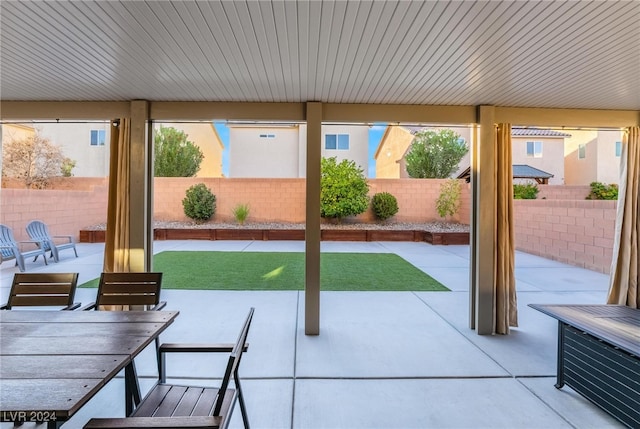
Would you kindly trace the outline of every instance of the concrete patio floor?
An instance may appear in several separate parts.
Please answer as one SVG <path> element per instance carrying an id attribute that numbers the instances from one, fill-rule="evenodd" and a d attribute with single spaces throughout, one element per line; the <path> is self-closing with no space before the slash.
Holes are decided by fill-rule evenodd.
<path id="1" fill-rule="evenodd" d="M 609 276 L 520 252 L 516 254 L 519 325 L 509 336 L 479 336 L 468 327 L 469 246 L 435 246 L 425 243 L 401 242 L 322 242 L 322 252 L 389 252 L 398 254 L 450 288 L 452 292 L 321 292 L 321 332 L 319 336 L 304 335 L 304 291 L 184 291 L 164 289 L 162 298 L 168 302 L 166 309 L 181 311 L 175 323 L 160 337 L 163 342 L 234 342 L 250 306 L 257 308 L 249 336 L 250 349 L 243 359 L 240 370 L 252 427 L 256 429 L 294 428 L 298 429 L 331 428 L 615 428 L 624 426 L 569 388 L 555 389 L 557 321 L 526 306 L 530 303 L 605 303 Z M 80 284 L 98 276 L 102 269 L 103 244 L 78 244 L 79 259 L 68 251 L 62 252 L 60 263 L 28 262 L 28 272 L 80 272 Z M 304 242 L 276 241 L 157 241 L 154 250 L 304 251 Z M 200 357 L 174 355 L 168 365 L 168 375 L 192 382 L 217 384 L 227 357 Z M 63 428 L 81 428 L 90 417 L 124 415 L 124 386 L 122 377 L 115 378 Z M 149 347 L 136 361 L 143 388 L 149 388 L 155 377 L 154 351 Z M 1 265 L 0 300 L 5 301 L 16 268 L 10 260 Z M 96 289 L 78 289 L 77 300 L 86 303 L 95 300 Z M 242 428 L 240 413 L 236 408 L 231 427 Z"/>

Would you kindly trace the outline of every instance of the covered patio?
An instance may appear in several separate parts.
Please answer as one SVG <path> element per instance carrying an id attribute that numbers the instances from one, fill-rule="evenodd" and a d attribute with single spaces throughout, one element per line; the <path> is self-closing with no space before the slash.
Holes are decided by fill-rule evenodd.
<path id="1" fill-rule="evenodd" d="M 252 348 L 243 370 L 256 427 L 413 427 L 614 427 L 618 424 L 569 389 L 555 390 L 550 379 L 554 373 L 556 322 L 525 307 L 528 302 L 606 303 L 608 277 L 517 253 L 512 240 L 510 126 L 625 129 L 633 136 L 636 154 L 640 121 L 639 2 L 616 2 L 336 1 L 248 1 L 171 1 L 1 2 L 0 121 L 112 121 L 111 183 L 107 247 L 86 247 L 84 259 L 92 276 L 101 271 L 151 271 L 153 254 L 165 245 L 189 246 L 193 243 L 152 242 L 152 121 L 253 121 L 306 123 L 306 241 L 299 244 L 306 255 L 305 292 L 279 293 L 195 293 L 166 291 L 171 306 L 184 312 L 169 336 L 196 339 L 195 321 L 211 320 L 213 336 L 229 336 L 211 317 L 210 308 L 232 320 L 255 302 L 257 309 Z M 320 164 L 323 123 L 461 124 L 473 127 L 471 175 L 472 201 L 471 246 L 438 249 L 422 243 L 366 244 L 394 252 L 431 271 L 455 292 L 444 294 L 356 294 L 320 292 L 320 203 Z M 118 407 L 119 399 L 106 388 L 77 417 L 80 421 Z M 616 279 L 623 287 L 630 286 L 627 250 L 620 253 Z M 637 270 L 637 244 L 628 233 L 620 238 L 635 257 Z M 195 243 L 199 245 L 247 247 L 247 242 Z M 179 377 L 203 377 L 205 367 L 192 365 L 196 374 L 178 373 Z M 70 271 L 70 266 L 59 264 L 48 269 Z"/>
<path id="2" fill-rule="evenodd" d="M 516 322 L 512 268 L 513 242 L 510 201 L 511 165 L 510 126 L 623 128 L 640 126 L 638 18 L 640 6 L 637 2 L 508 2 L 384 1 L 345 2 L 331 1 L 224 2 L 145 1 L 29 2 L 7 1 L 2 3 L 1 121 L 113 120 L 111 154 L 112 207 L 107 216 L 112 225 L 105 271 L 143 271 L 151 269 L 152 239 L 152 121 L 306 121 L 306 222 L 305 333 L 320 334 L 319 254 L 320 244 L 320 164 L 323 123 L 359 123 L 460 124 L 474 126 L 471 173 L 472 215 L 469 326 L 479 334 L 506 333 Z"/>

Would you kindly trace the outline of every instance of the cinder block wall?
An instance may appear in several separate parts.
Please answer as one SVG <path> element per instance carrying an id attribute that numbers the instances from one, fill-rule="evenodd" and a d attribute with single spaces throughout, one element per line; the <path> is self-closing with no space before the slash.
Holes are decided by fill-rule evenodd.
<path id="1" fill-rule="evenodd" d="M 516 244 L 518 250 L 609 274 L 612 254 L 616 210 L 616 201 L 585 201 L 589 186 L 540 186 L 540 196 L 547 199 L 514 201 Z M 232 210 L 237 204 L 248 203 L 251 209 L 249 220 L 255 222 L 290 222 L 303 223 L 305 219 L 305 179 L 294 179 L 155 178 L 154 211 L 156 220 L 186 220 L 182 207 L 182 200 L 188 187 L 194 184 L 204 182 L 217 197 L 216 221 L 227 221 L 233 219 Z M 0 222 L 12 228 L 18 240 L 27 240 L 25 226 L 30 220 L 39 219 L 45 221 L 55 235 L 71 234 L 78 238 L 79 231 L 85 227 L 106 221 L 107 193 L 107 179 L 83 178 L 68 178 L 55 186 L 63 188 L 43 191 L 4 187 L 0 191 Z M 369 183 L 371 196 L 378 192 L 391 192 L 398 200 L 400 210 L 394 220 L 401 222 L 423 222 L 440 220 L 434 206 L 443 180 L 427 179 L 371 179 Z M 460 210 L 453 220 L 470 224 L 470 187 L 463 183 Z M 356 221 L 373 222 L 373 215 L 370 211 L 359 216 Z M 3 179 L 3 186 L 9 185 Z"/>
<path id="2" fill-rule="evenodd" d="M 249 204 L 250 208 L 249 222 L 284 222 L 305 223 L 306 179 L 236 179 L 214 178 L 203 179 L 193 178 L 155 178 L 154 215 L 157 220 L 188 220 L 183 211 L 182 200 L 188 188 L 197 183 L 204 183 L 216 195 L 217 205 L 214 221 L 226 221 L 233 220 L 232 209 L 239 204 Z M 430 179 L 369 179 L 369 196 L 382 192 L 388 192 L 394 195 L 398 201 L 399 212 L 392 220 L 400 222 L 425 222 L 441 220 L 435 208 L 435 201 L 440 193 L 440 186 L 446 180 Z M 470 190 L 468 184 L 463 184 L 461 192 L 461 205 L 457 214 L 451 220 L 469 224 L 470 215 L 469 194 Z M 352 220 L 361 222 L 376 222 L 373 213 L 369 210 Z"/>
<path id="3" fill-rule="evenodd" d="M 213 193 L 216 197 L 216 211 L 213 221 L 222 222 L 233 220 L 233 209 L 239 204 L 248 204 L 250 208 L 248 222 L 292 222 L 299 223 L 305 221 L 305 179 L 247 179 L 207 178 L 156 178 L 154 192 L 154 219 L 159 220 L 173 220 L 188 221 L 183 209 L 182 201 L 188 188 L 198 183 L 204 183 Z"/>
<path id="4" fill-rule="evenodd" d="M 107 181 L 104 177 L 101 181 L 88 180 L 90 181 L 77 180 L 77 187 L 84 190 L 55 189 L 51 190 L 31 190 L 16 188 L 0 188 L 0 222 L 12 228 L 16 240 L 28 240 L 26 225 L 32 220 L 40 220 L 48 224 L 51 235 L 71 235 L 78 239 L 79 231 L 85 227 L 106 221 L 108 190 Z"/>
<path id="5" fill-rule="evenodd" d="M 615 229 L 616 201 L 578 200 L 514 200 L 514 207 L 516 248 L 522 251 L 573 265 L 608 274 L 610 270 Z"/>
<path id="6" fill-rule="evenodd" d="M 590 186 L 576 186 L 554 185 L 538 185 L 539 192 L 537 198 L 540 199 L 567 200 L 584 200 L 590 192 Z"/>
<path id="7" fill-rule="evenodd" d="M 108 178 L 104 177 L 58 177 L 50 179 L 50 185 L 48 189 L 53 190 L 80 190 L 91 191 L 96 187 L 107 186 L 108 182 Z M 21 179 L 2 177 L 2 188 L 7 188 L 24 189 L 24 183 Z"/>

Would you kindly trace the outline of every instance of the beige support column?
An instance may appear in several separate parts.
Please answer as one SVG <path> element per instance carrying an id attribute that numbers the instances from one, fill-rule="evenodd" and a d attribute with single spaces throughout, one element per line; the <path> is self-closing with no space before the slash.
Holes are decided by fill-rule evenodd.
<path id="1" fill-rule="evenodd" d="M 321 149 L 322 104 L 317 102 L 308 102 L 306 106 L 307 136 L 306 181 L 306 220 L 305 243 L 305 335 L 320 335 L 320 316 L 319 312 L 320 304 L 320 195 Z"/>
<path id="2" fill-rule="evenodd" d="M 151 249 L 148 244 L 148 232 L 152 227 L 150 222 L 151 210 L 148 204 L 150 190 L 148 177 L 147 122 L 149 118 L 149 102 L 142 100 L 133 100 L 131 104 L 131 137 L 130 170 L 130 266 L 131 272 L 141 272 L 149 270 L 148 257 L 150 258 Z"/>
<path id="3" fill-rule="evenodd" d="M 475 328 L 479 335 L 493 334 L 493 310 L 495 274 L 495 218 L 496 214 L 494 189 L 496 185 L 494 176 L 495 166 L 494 152 L 495 136 L 495 106 L 479 106 L 478 121 L 480 125 L 480 138 L 475 141 L 474 147 L 473 166 L 471 174 L 473 211 L 472 215 L 471 236 L 471 279 L 470 292 L 475 303 L 470 309 L 475 316 L 475 323 L 471 320 L 471 326 Z"/>
<path id="4" fill-rule="evenodd" d="M 146 192 L 145 204 L 146 209 L 145 214 L 145 257 L 145 271 L 153 271 L 153 253 L 154 227 L 153 223 L 154 217 L 154 166 L 153 162 L 154 156 L 153 144 L 154 140 L 153 127 L 153 121 L 148 118 L 146 126 Z"/>
<path id="5" fill-rule="evenodd" d="M 476 249 L 477 243 L 476 224 L 477 220 L 478 194 L 475 190 L 475 184 L 477 184 L 478 178 L 477 172 L 478 170 L 478 157 L 480 126 L 474 123 L 472 132 L 473 136 L 470 149 L 471 153 L 470 160 L 471 207 L 470 230 L 470 258 L 469 283 L 470 287 L 469 296 L 469 328 L 475 330 L 476 326 L 476 298 L 477 272 L 475 268 L 477 263 L 477 254 Z"/>

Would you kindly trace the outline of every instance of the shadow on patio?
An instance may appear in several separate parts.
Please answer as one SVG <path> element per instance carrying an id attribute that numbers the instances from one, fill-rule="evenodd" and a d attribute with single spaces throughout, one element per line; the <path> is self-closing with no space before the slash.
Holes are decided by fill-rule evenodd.
<path id="1" fill-rule="evenodd" d="M 232 342 L 250 306 L 257 308 L 249 337 L 250 347 L 241 368 L 251 425 L 255 428 L 584 428 L 623 427 L 619 423 L 567 387 L 555 389 L 557 321 L 526 306 L 530 303 L 569 303 L 604 304 L 609 276 L 518 252 L 516 256 L 516 269 L 520 328 L 513 329 L 510 336 L 479 336 L 468 328 L 468 246 L 434 246 L 424 243 L 394 242 L 322 242 L 323 252 L 390 252 L 398 254 L 451 289 L 451 292 L 321 292 L 321 336 L 304 335 L 304 291 L 254 291 L 250 292 L 163 290 L 162 299 L 168 301 L 167 310 L 180 310 L 179 318 L 160 339 L 167 342 Z M 304 242 L 253 241 L 156 241 L 154 250 L 304 251 Z M 57 264 L 28 263 L 28 272 L 80 272 L 80 284 L 98 276 L 102 268 L 103 244 L 79 244 L 79 258 L 65 257 Z M 63 427 L 80 429 L 90 417 L 124 415 L 123 378 L 117 377 Z M 226 358 L 190 357 L 175 357 L 168 363 L 168 374 L 181 378 L 199 378 L 220 375 Z M 136 360 L 143 389 L 153 382 L 155 374 L 154 351 L 150 347 Z M 12 260 L 2 264 L 1 300 L 6 298 L 15 268 Z M 95 300 L 96 289 L 78 289 L 77 300 L 86 303 Z M 231 427 L 241 427 L 240 412 L 236 410 Z"/>

